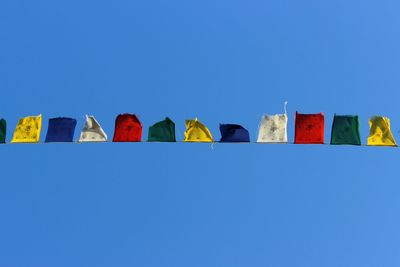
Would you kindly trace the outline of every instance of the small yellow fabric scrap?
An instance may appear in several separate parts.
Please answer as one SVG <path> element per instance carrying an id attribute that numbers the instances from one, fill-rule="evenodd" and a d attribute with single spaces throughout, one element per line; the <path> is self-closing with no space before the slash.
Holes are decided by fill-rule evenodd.
<path id="1" fill-rule="evenodd" d="M 19 119 L 18 123 L 14 132 L 13 137 L 11 143 L 38 143 L 40 139 L 40 135 L 42 124 L 42 116 L 41 114 L 37 116 L 30 116 Z"/>
<path id="2" fill-rule="evenodd" d="M 197 118 L 193 119 L 195 120 L 186 120 L 185 124 L 186 126 L 186 130 L 184 133 L 184 141 L 187 142 L 213 142 L 213 138 L 211 133 L 207 127 L 200 122 L 199 122 Z"/>
<path id="3" fill-rule="evenodd" d="M 396 146 L 396 142 L 394 138 L 390 129 L 390 119 L 386 117 L 378 116 L 374 116 L 369 119 L 370 130 L 370 135 L 368 138 L 367 144 L 370 146 Z"/>

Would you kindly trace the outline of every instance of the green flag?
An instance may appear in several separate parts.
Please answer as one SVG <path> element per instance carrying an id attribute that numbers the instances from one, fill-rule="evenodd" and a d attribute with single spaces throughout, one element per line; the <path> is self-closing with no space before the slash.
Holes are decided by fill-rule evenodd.
<path id="1" fill-rule="evenodd" d="M 335 114 L 332 127 L 331 142 L 332 145 L 361 145 L 361 141 L 359 129 L 359 120 L 358 116 L 340 116 Z"/>
<path id="2" fill-rule="evenodd" d="M 6 121 L 4 119 L 0 119 L 0 143 L 5 143 L 6 135 Z"/>
<path id="3" fill-rule="evenodd" d="M 151 142 L 176 142 L 175 131 L 175 124 L 172 120 L 167 117 L 166 118 L 166 119 L 162 121 L 158 122 L 149 128 L 148 137 L 148 141 Z"/>

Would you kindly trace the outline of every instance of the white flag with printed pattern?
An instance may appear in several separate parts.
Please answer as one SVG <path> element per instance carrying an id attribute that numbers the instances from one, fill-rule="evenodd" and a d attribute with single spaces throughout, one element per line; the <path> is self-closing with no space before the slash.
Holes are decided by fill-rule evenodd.
<path id="1" fill-rule="evenodd" d="M 285 114 L 267 115 L 263 115 L 261 119 L 257 141 L 257 142 L 262 143 L 287 143 L 287 125 L 288 119 L 286 109 L 287 102 L 285 102 Z"/>
<path id="2" fill-rule="evenodd" d="M 86 115 L 86 119 L 85 124 L 80 135 L 79 143 L 80 142 L 103 142 L 107 141 L 107 136 L 106 134 L 100 125 L 97 121 L 94 116 L 90 116 Z"/>

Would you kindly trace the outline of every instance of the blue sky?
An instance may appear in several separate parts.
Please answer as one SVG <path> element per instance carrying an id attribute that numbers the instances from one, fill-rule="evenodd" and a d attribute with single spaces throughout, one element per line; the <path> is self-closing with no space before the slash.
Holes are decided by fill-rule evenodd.
<path id="1" fill-rule="evenodd" d="M 216 144 L 213 149 L 207 144 L 108 144 L 87 144 L 6 145 L 0 147 L 0 266 L 319 266 L 400 266 L 400 237 L 398 149 L 388 148 L 287 145 L 236 145 Z M 326 116 L 326 141 L 329 140 L 333 113 L 360 115 L 362 142 L 366 143 L 369 116 L 384 115 L 390 117 L 395 138 L 400 139 L 398 110 L 400 75 L 399 1 L 226 1 L 93 1 L 24 1 L 14 0 L 0 3 L 0 62 L 1 114 L 8 122 L 8 141 L 19 117 L 42 113 L 44 117 L 42 136 L 44 141 L 48 117 L 66 116 L 78 118 L 77 137 L 85 114 L 94 114 L 108 134 L 112 137 L 115 116 L 120 113 L 138 113 L 145 127 L 144 137 L 150 124 L 169 116 L 176 122 L 178 139 L 183 139 L 184 119 L 199 117 L 219 139 L 218 123 L 239 123 L 249 129 L 253 141 L 256 137 L 260 116 L 264 113 L 282 113 L 285 99 L 289 102 L 289 140 L 293 140 L 294 112 L 324 112 Z"/>

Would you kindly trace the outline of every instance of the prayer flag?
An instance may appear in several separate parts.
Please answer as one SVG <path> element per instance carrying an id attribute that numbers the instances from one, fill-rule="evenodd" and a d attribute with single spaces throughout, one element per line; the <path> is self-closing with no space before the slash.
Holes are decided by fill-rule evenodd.
<path id="1" fill-rule="evenodd" d="M 92 116 L 86 115 L 85 124 L 81 132 L 79 142 L 103 142 L 107 141 L 107 136 L 106 134 L 94 116 Z"/>
<path id="2" fill-rule="evenodd" d="M 324 144 L 324 113 L 314 114 L 301 114 L 296 111 L 295 122 L 295 144 Z"/>
<path id="3" fill-rule="evenodd" d="M 396 146 L 396 142 L 394 138 L 390 129 L 390 119 L 386 117 L 378 116 L 374 116 L 369 119 L 370 130 L 370 134 L 367 142 L 368 146 Z"/>
<path id="4" fill-rule="evenodd" d="M 46 143 L 51 142 L 72 142 L 73 140 L 75 128 L 77 123 L 76 119 L 70 118 L 61 117 L 57 118 L 53 118 L 49 119 L 49 121 L 47 133 L 45 141 Z"/>
<path id="5" fill-rule="evenodd" d="M 1 120 L 0 118 L 0 143 L 5 143 L 6 137 L 6 120 L 2 118 Z"/>
<path id="6" fill-rule="evenodd" d="M 185 124 L 186 128 L 185 132 L 184 133 L 184 141 L 187 142 L 213 142 L 213 138 L 211 133 L 207 127 L 200 122 L 199 122 L 197 118 L 193 119 L 195 120 L 186 120 Z"/>
<path id="7" fill-rule="evenodd" d="M 286 114 L 278 114 L 274 115 L 263 115 L 260 123 L 258 137 L 257 142 L 264 143 L 287 143 L 287 125 L 288 119 Z"/>
<path id="8" fill-rule="evenodd" d="M 151 142 L 176 142 L 175 131 L 175 124 L 170 118 L 166 117 L 165 120 L 158 122 L 153 125 L 149 127 L 148 137 L 148 141 Z"/>
<path id="9" fill-rule="evenodd" d="M 359 129 L 359 120 L 358 116 L 354 116 L 346 115 L 348 116 L 340 115 L 336 115 L 335 113 L 332 127 L 331 138 L 331 145 L 361 145 L 361 141 Z"/>
<path id="10" fill-rule="evenodd" d="M 221 136 L 220 142 L 250 142 L 249 132 L 245 128 L 240 125 L 234 124 L 220 124 L 220 128 Z"/>
<path id="11" fill-rule="evenodd" d="M 129 114 L 125 113 L 127 114 L 121 114 L 117 116 L 115 123 L 115 129 L 114 133 L 113 142 L 139 142 L 141 141 L 142 133 L 142 125 L 139 119 L 136 114 Z"/>
<path id="12" fill-rule="evenodd" d="M 260 122 L 258 135 L 257 142 L 262 143 L 287 143 L 287 127 L 288 119 L 286 109 L 287 103 L 285 100 L 284 107 L 285 113 L 283 114 L 268 115 L 268 114 L 263 115 Z"/>
<path id="13" fill-rule="evenodd" d="M 39 142 L 42 123 L 42 116 L 41 114 L 37 116 L 30 116 L 19 119 L 18 123 L 14 132 L 13 137 L 11 143 L 35 143 Z"/>

